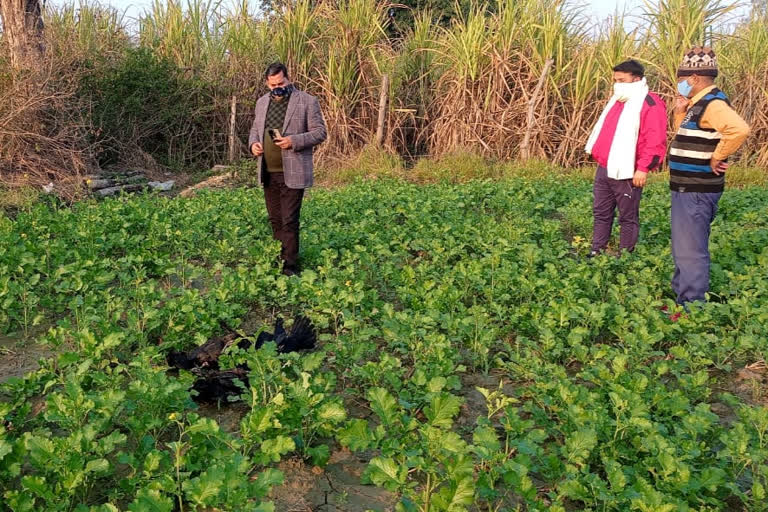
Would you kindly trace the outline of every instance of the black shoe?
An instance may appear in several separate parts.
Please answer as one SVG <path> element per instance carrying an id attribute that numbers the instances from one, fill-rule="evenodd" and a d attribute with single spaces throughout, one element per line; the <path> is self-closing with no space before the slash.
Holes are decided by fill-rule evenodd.
<path id="1" fill-rule="evenodd" d="M 288 276 L 298 276 L 300 273 L 297 267 L 289 266 L 284 266 L 282 272 L 283 275 Z"/>
<path id="2" fill-rule="evenodd" d="M 602 252 L 593 250 L 587 254 L 587 258 L 590 259 L 591 259 L 599 255 Z"/>

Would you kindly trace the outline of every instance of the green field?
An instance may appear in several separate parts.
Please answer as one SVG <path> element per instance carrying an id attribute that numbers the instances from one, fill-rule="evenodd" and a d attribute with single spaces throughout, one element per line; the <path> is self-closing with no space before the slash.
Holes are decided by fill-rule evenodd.
<path id="1" fill-rule="evenodd" d="M 669 191 L 660 181 L 650 185 L 641 204 L 641 241 L 635 253 L 586 259 L 591 231 L 591 181 L 576 175 L 420 186 L 398 181 L 361 182 L 332 190 L 314 189 L 302 207 L 302 277 L 279 275 L 277 243 L 271 240 L 261 190 L 246 188 L 205 192 L 192 199 L 141 196 L 63 206 L 44 201 L 0 220 L 0 313 L 5 381 L 0 390 L 0 510 L 103 511 L 387 510 L 433 512 L 529 510 L 766 510 L 768 477 L 768 389 L 763 362 L 768 358 L 768 189 L 756 186 L 726 191 L 712 233 L 712 301 L 673 322 L 661 307 L 676 311 L 670 288 Z M 254 336 L 280 315 L 290 321 L 298 312 L 308 315 L 319 329 L 319 348 L 309 353 L 277 355 L 274 346 L 227 353 L 224 364 L 249 363 L 251 384 L 239 403 L 197 408 L 188 391 L 193 375 L 167 375 L 166 352 L 193 347 L 223 332 L 222 323 Z M 14 378 L 10 360 L 26 351 L 49 355 L 37 370 Z M 310 476 L 336 484 L 313 502 Z"/>

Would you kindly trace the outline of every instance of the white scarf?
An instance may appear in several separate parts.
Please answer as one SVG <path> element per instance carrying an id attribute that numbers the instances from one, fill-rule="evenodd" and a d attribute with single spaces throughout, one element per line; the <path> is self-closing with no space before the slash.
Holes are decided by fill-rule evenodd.
<path id="1" fill-rule="evenodd" d="M 636 150 L 640 124 L 640 114 L 649 89 L 645 78 L 637 82 L 614 84 L 614 94 L 609 101 L 593 129 L 586 145 L 586 152 L 590 154 L 603 126 L 604 121 L 608 113 L 617 101 L 626 103 L 619 118 L 613 140 L 611 144 L 607 166 L 607 177 L 614 179 L 631 179 L 634 175 L 635 170 Z"/>

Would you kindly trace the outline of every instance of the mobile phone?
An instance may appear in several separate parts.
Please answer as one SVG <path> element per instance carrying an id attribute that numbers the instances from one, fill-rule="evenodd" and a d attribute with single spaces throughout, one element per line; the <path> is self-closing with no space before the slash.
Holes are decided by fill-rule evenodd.
<path id="1" fill-rule="evenodd" d="M 282 137 L 279 130 L 270 128 L 269 130 L 268 128 L 268 133 L 273 141 L 278 138 L 280 138 Z"/>

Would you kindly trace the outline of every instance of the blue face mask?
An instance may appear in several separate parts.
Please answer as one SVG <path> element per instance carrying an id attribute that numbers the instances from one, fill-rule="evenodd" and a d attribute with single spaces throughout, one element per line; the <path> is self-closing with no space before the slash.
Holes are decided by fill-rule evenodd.
<path id="1" fill-rule="evenodd" d="M 688 83 L 687 79 L 678 83 L 677 88 L 678 92 L 684 97 L 688 98 L 692 91 L 693 87 L 692 85 Z"/>

